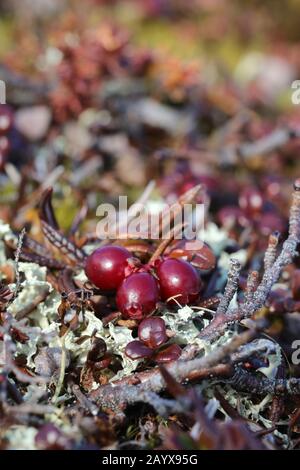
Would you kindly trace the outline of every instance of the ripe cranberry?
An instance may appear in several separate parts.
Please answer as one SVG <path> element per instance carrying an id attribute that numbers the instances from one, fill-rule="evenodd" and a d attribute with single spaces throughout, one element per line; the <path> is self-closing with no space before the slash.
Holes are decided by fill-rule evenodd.
<path id="1" fill-rule="evenodd" d="M 142 321 L 139 326 L 138 331 L 138 336 L 141 341 L 151 349 L 155 349 L 157 348 L 167 341 L 166 327 L 165 323 L 163 319 L 158 317 L 150 317 L 152 318 L 147 318 Z"/>
<path id="2" fill-rule="evenodd" d="M 239 205 L 242 210 L 249 216 L 252 216 L 258 214 L 261 210 L 263 206 L 263 198 L 261 192 L 254 187 L 248 187 L 243 190 L 240 195 L 239 200 Z"/>
<path id="3" fill-rule="evenodd" d="M 13 115 L 12 111 L 10 107 L 6 105 L 1 105 L 0 108 L 0 135 L 4 135 L 5 134 L 11 129 L 13 122 Z"/>
<path id="4" fill-rule="evenodd" d="M 165 301 L 171 297 L 175 297 L 178 302 L 182 304 L 189 304 L 195 301 L 199 294 L 201 287 L 201 280 L 195 268 L 189 263 L 182 260 L 169 258 L 160 264 L 157 269 L 157 274 L 159 278 L 162 299 Z M 170 300 L 171 303 L 177 303 L 173 300 Z"/>
<path id="5" fill-rule="evenodd" d="M 159 290 L 158 285 L 154 277 L 150 274 L 146 272 L 136 272 L 124 279 L 117 292 L 116 301 L 118 308 L 125 318 L 140 319 L 150 314 L 155 310 L 159 297 Z"/>
<path id="6" fill-rule="evenodd" d="M 127 344 L 126 348 L 125 349 L 125 353 L 129 358 L 134 360 L 149 357 L 151 357 L 153 353 L 153 350 L 148 347 L 141 342 L 137 340 L 136 340 Z"/>
<path id="7" fill-rule="evenodd" d="M 85 269 L 85 272 L 89 280 L 97 287 L 105 291 L 113 291 L 117 289 L 125 277 L 125 269 L 127 265 L 127 259 L 131 257 L 131 253 L 123 247 L 109 245 L 96 249 L 93 253 L 87 257 Z"/>

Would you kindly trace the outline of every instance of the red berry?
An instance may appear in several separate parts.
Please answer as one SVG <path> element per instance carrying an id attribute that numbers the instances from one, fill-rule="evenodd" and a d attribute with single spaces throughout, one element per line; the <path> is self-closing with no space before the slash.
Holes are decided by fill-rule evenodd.
<path id="1" fill-rule="evenodd" d="M 128 343 L 125 349 L 125 354 L 130 358 L 134 360 L 147 357 L 151 357 L 153 353 L 152 349 L 149 348 L 141 342 L 137 340 L 136 340 L 129 343 Z"/>
<path id="2" fill-rule="evenodd" d="M 158 317 L 151 317 L 143 320 L 140 324 L 138 330 L 138 335 L 140 340 L 150 348 L 155 349 L 157 348 L 167 341 L 166 327 L 165 323 L 163 319 Z"/>
<path id="3" fill-rule="evenodd" d="M 6 134 L 11 128 L 13 123 L 13 115 L 12 111 L 10 107 L 6 105 L 1 105 L 0 108 L 0 135 Z"/>
<path id="4" fill-rule="evenodd" d="M 136 272 L 124 279 L 117 292 L 116 301 L 118 308 L 125 318 L 137 319 L 137 320 L 141 319 L 150 314 L 156 309 L 156 305 L 159 299 L 159 290 L 158 285 L 154 277 L 150 274 L 146 272 Z"/>
<path id="5" fill-rule="evenodd" d="M 113 291 L 117 289 L 125 277 L 125 269 L 127 265 L 127 260 L 132 256 L 130 252 L 122 247 L 109 245 L 96 249 L 93 253 L 87 257 L 85 269 L 85 272 L 89 280 L 97 287 L 105 291 Z"/>
<path id="6" fill-rule="evenodd" d="M 157 274 L 159 278 L 162 299 L 166 301 L 171 297 L 175 297 L 178 302 L 182 304 L 189 304 L 195 301 L 198 297 L 201 287 L 201 280 L 195 268 L 189 263 L 183 260 L 169 258 L 160 264 L 157 269 Z M 173 300 L 170 300 L 171 303 L 177 303 Z"/>
<path id="7" fill-rule="evenodd" d="M 248 187 L 243 190 L 240 195 L 239 200 L 239 205 L 242 210 L 248 215 L 251 216 L 255 215 L 260 212 L 263 206 L 263 199 L 262 195 L 260 191 L 253 187 Z"/>

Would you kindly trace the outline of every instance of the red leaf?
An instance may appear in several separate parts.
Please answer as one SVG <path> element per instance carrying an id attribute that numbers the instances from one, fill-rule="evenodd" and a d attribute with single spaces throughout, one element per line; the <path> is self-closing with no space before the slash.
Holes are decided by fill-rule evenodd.
<path id="1" fill-rule="evenodd" d="M 136 340 L 127 344 L 125 351 L 125 353 L 129 358 L 133 359 L 133 360 L 142 358 L 151 357 L 153 353 L 153 351 L 141 342 L 137 340 Z"/>
<path id="2" fill-rule="evenodd" d="M 173 344 L 157 353 L 154 358 L 157 363 L 164 363 L 174 361 L 178 359 L 181 355 L 182 351 L 180 347 L 176 344 Z"/>

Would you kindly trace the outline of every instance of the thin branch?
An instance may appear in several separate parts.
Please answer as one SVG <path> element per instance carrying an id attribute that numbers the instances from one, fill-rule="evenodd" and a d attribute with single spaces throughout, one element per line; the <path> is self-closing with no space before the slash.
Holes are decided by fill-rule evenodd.
<path id="1" fill-rule="evenodd" d="M 296 249 L 300 239 L 300 180 L 296 180 L 294 187 L 290 216 L 289 236 L 283 245 L 282 250 L 276 261 L 266 270 L 260 283 L 253 295 L 248 296 L 248 300 L 236 309 L 230 311 L 229 304 L 236 290 L 239 270 L 239 265 L 234 264 L 230 274 L 230 279 L 226 287 L 224 296 L 220 304 L 219 312 L 208 326 L 202 330 L 198 337 L 212 341 L 226 331 L 230 324 L 251 316 L 263 306 L 273 285 L 278 279 L 284 266 L 291 262 L 296 253 Z M 234 353 L 243 345 L 252 341 L 260 329 L 267 327 L 267 319 L 262 319 L 250 330 L 235 336 L 227 343 L 217 348 L 204 357 L 184 361 L 180 360 L 166 365 L 166 370 L 179 382 L 183 382 L 191 376 L 199 374 L 198 371 L 216 366 Z M 159 392 L 165 388 L 164 378 L 153 369 L 151 375 L 130 377 L 140 385 L 123 387 L 118 383 L 110 384 L 100 388 L 91 393 L 90 397 L 95 400 L 97 404 L 103 407 L 116 408 L 124 407 L 128 403 L 134 401 L 146 391 Z M 269 379 L 263 379 L 264 391 L 269 389 L 277 394 L 281 390 L 287 390 L 287 393 L 295 393 L 300 390 L 300 380 L 291 378 L 287 381 L 280 379 L 273 381 Z M 237 375 L 231 382 L 237 387 L 243 387 L 245 383 L 247 391 L 254 388 L 247 382 L 249 375 L 244 374 L 242 379 Z M 253 283 L 256 276 L 251 276 L 249 284 Z M 258 383 L 254 390 L 259 389 L 259 379 L 254 375 Z"/>
<path id="2" fill-rule="evenodd" d="M 224 334 L 230 324 L 238 322 L 246 318 L 251 318 L 259 309 L 263 307 L 273 286 L 278 280 L 284 267 L 292 262 L 297 253 L 297 246 L 300 240 L 300 179 L 295 181 L 290 212 L 289 227 L 289 236 L 283 244 L 281 252 L 274 263 L 265 271 L 262 279 L 256 290 L 250 298 L 236 309 L 230 310 L 224 314 L 216 315 L 209 325 L 200 332 L 199 337 L 206 340 L 213 341 L 217 339 L 220 335 Z"/>
<path id="3" fill-rule="evenodd" d="M 20 280 L 19 265 L 19 261 L 22 249 L 23 243 L 23 241 L 26 231 L 24 227 L 19 235 L 17 246 L 15 254 L 15 271 L 16 281 L 16 285 L 14 293 L 14 299 L 16 298 L 20 289 L 21 282 Z"/>
<path id="4" fill-rule="evenodd" d="M 170 226 L 178 217 L 182 212 L 184 205 L 189 204 L 195 201 L 196 196 L 199 194 L 202 189 L 202 185 L 198 184 L 186 192 L 179 198 L 177 202 L 163 210 L 161 214 L 161 225 L 159 229 L 159 235 L 162 237 L 168 230 Z"/>
<path id="5" fill-rule="evenodd" d="M 249 392 L 251 389 L 251 393 L 259 395 L 265 395 L 269 394 L 274 395 L 300 395 L 300 378 L 280 379 L 272 379 L 259 375 L 253 374 L 241 368 L 237 368 L 235 374 L 229 379 L 223 379 L 228 383 L 236 390 L 242 392 Z"/>
<path id="6" fill-rule="evenodd" d="M 149 261 L 150 265 L 152 263 L 164 253 L 166 249 L 169 245 L 175 238 L 184 228 L 186 224 L 182 224 L 181 222 L 171 229 L 167 237 L 160 243 L 151 257 Z"/>
<path id="7" fill-rule="evenodd" d="M 115 224 L 110 224 L 109 233 L 107 237 L 102 241 L 101 245 L 105 245 L 114 241 L 112 234 L 117 231 L 118 235 L 118 239 L 126 238 L 124 239 L 130 238 L 130 234 L 127 234 L 127 228 L 129 223 L 135 220 L 136 216 L 137 208 L 145 206 L 151 194 L 155 187 L 155 181 L 151 180 L 147 185 L 143 192 L 137 200 L 136 202 L 131 205 L 127 212 L 127 216 L 124 222 L 120 221 Z"/>
<path id="8" fill-rule="evenodd" d="M 256 271 L 251 271 L 248 276 L 246 288 L 245 293 L 245 302 L 248 303 L 252 302 L 254 293 L 256 290 L 258 286 L 259 282 L 259 273 Z"/>
<path id="9" fill-rule="evenodd" d="M 230 268 L 228 274 L 227 282 L 224 293 L 217 308 L 216 315 L 221 315 L 226 313 L 228 309 L 230 303 L 234 296 L 237 291 L 240 271 L 241 270 L 241 266 L 240 262 L 236 259 L 232 258 L 230 261 Z"/>
<path id="10" fill-rule="evenodd" d="M 143 379 L 141 373 L 138 379 L 141 383 L 139 385 L 135 385 L 124 387 L 124 382 L 121 381 L 100 387 L 96 390 L 90 393 L 90 397 L 100 406 L 104 408 L 109 408 L 116 409 L 124 407 L 127 403 L 131 403 L 135 401 L 140 401 L 143 393 L 149 391 L 158 393 L 163 390 L 166 385 L 164 379 L 160 373 L 155 372 Z M 216 366 L 221 363 L 224 359 L 238 350 L 240 346 L 254 339 L 262 325 L 257 324 L 256 327 L 241 334 L 235 336 L 231 341 L 216 349 L 206 356 L 188 361 L 177 361 L 165 365 L 166 370 L 179 382 L 186 381 L 190 375 L 195 379 L 195 374 L 199 374 L 204 369 L 208 369 Z M 153 370 L 159 371 L 158 368 Z"/>
<path id="11" fill-rule="evenodd" d="M 264 258 L 264 267 L 265 271 L 271 268 L 273 265 L 276 259 L 278 242 L 279 242 L 279 234 L 280 233 L 276 232 L 272 234 L 271 234 L 269 238 L 267 250 L 266 250 Z"/>

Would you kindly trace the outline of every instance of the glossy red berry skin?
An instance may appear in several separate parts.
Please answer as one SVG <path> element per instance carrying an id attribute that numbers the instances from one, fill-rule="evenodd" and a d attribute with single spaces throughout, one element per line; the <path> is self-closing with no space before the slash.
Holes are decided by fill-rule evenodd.
<path id="1" fill-rule="evenodd" d="M 138 337 L 144 344 L 150 348 L 155 349 L 159 347 L 166 342 L 168 338 L 166 332 L 166 327 L 165 323 L 163 319 L 158 317 L 150 317 L 143 320 L 140 324 L 138 330 Z"/>
<path id="2" fill-rule="evenodd" d="M 130 252 L 123 247 L 109 245 L 96 249 L 93 253 L 87 257 L 85 268 L 85 272 L 88 278 L 95 286 L 104 291 L 107 292 L 115 291 L 119 286 L 125 277 L 125 269 L 127 265 L 127 260 L 132 256 Z"/>
<path id="3" fill-rule="evenodd" d="M 171 297 L 176 297 L 177 302 L 183 305 L 193 303 L 198 298 L 202 283 L 199 275 L 194 267 L 189 263 L 183 260 L 169 258 L 161 262 L 157 269 L 157 273 L 159 280 L 161 295 L 162 300 L 166 301 Z M 168 301 L 173 304 L 177 304 L 175 300 Z"/>
<path id="4" fill-rule="evenodd" d="M 146 272 L 138 272 L 130 275 L 124 279 L 117 292 L 116 299 L 117 307 L 125 318 L 127 318 L 139 320 L 151 314 L 156 308 L 157 303 L 159 299 L 159 288 L 157 282 L 153 276 Z"/>

